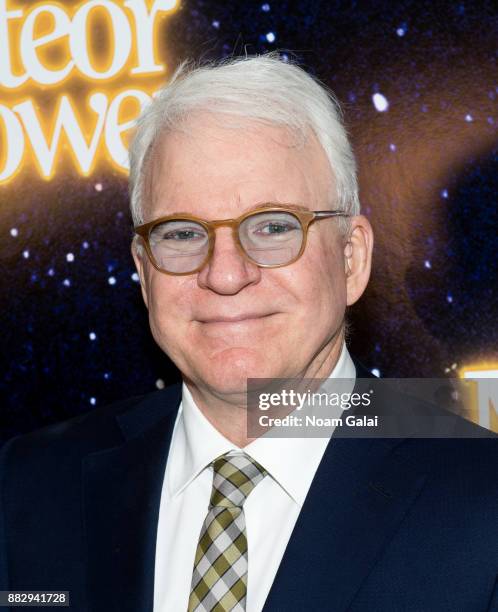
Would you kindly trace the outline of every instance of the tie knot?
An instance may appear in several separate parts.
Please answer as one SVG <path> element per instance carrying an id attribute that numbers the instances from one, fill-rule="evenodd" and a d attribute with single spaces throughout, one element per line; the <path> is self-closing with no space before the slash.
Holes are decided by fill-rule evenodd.
<path id="1" fill-rule="evenodd" d="M 213 482 L 213 486 L 210 503 L 211 507 L 215 506 L 230 507 L 241 507 L 250 493 L 259 482 L 264 478 L 267 473 L 263 467 L 248 455 L 244 453 L 233 455 L 227 453 L 212 461 L 214 471 Z"/>

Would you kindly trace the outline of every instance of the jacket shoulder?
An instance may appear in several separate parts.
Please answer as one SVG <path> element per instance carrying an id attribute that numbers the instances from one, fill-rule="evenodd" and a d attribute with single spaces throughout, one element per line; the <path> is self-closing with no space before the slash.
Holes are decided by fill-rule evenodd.
<path id="1" fill-rule="evenodd" d="M 55 469 L 60 461 L 69 462 L 73 459 L 81 459 L 84 455 L 121 444 L 124 439 L 117 419 L 135 409 L 147 411 L 149 405 L 168 404 L 178 391 L 178 384 L 165 389 L 116 401 L 107 405 L 58 423 L 49 425 L 29 433 L 16 436 L 5 443 L 0 450 L 0 476 L 6 470 L 19 468 L 23 465 L 34 469 L 38 466 L 48 469 L 51 461 Z"/>

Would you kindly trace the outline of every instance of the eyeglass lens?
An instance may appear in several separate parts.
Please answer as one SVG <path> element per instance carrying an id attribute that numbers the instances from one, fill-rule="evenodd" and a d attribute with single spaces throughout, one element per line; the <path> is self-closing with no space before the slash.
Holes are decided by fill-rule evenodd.
<path id="1" fill-rule="evenodd" d="M 257 264 L 278 266 L 291 262 L 298 254 L 301 249 L 304 233 L 299 219 L 289 212 L 259 212 L 245 218 L 239 227 L 239 241 L 246 255 Z M 201 266 L 209 251 L 208 231 L 200 224 L 194 221 L 177 219 L 164 222 L 154 226 L 149 236 L 150 247 L 157 266 L 167 272 L 178 273 L 190 273 Z"/>

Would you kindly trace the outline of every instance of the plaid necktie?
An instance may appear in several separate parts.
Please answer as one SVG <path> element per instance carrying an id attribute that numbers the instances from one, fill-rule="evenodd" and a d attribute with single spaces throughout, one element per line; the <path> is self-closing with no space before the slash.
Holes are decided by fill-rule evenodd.
<path id="1" fill-rule="evenodd" d="M 233 455 L 226 453 L 213 461 L 213 485 L 209 509 L 202 528 L 195 558 L 188 612 L 244 612 L 246 607 L 248 551 L 243 504 L 253 489 L 266 475 L 265 469 L 245 453 Z"/>

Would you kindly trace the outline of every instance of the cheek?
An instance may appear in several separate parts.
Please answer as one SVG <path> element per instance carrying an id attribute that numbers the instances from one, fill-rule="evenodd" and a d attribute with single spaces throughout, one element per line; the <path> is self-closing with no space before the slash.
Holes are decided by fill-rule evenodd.
<path id="1" fill-rule="evenodd" d="M 303 306 L 303 313 L 307 313 L 308 325 L 320 327 L 338 319 L 342 320 L 343 315 L 346 305 L 346 280 L 343 263 L 341 246 L 340 242 L 322 239 L 308 246 L 307 257 L 303 262 L 304 267 L 301 275 L 302 281 L 299 288 L 301 292 L 301 299 Z"/>
<path id="2" fill-rule="evenodd" d="M 166 339 L 179 335 L 183 332 L 184 326 L 191 319 L 192 303 L 190 297 L 192 293 L 192 279 L 188 277 L 178 277 L 168 276 L 155 271 L 148 278 L 149 318 L 152 332 L 157 341 L 159 338 Z"/>

